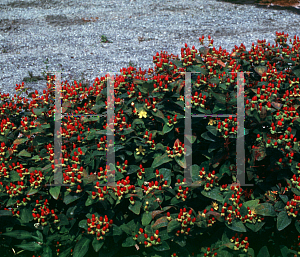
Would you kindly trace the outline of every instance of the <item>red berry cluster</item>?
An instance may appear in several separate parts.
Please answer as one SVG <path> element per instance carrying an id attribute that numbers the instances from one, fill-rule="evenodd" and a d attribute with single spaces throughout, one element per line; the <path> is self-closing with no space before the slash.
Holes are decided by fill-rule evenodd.
<path id="1" fill-rule="evenodd" d="M 182 208 L 184 209 L 180 209 L 180 211 L 176 220 L 179 222 L 181 222 L 181 230 L 179 230 L 176 232 L 176 236 L 179 236 L 180 234 L 184 234 L 188 235 L 191 229 L 192 228 L 187 226 L 192 226 L 196 220 L 196 217 L 191 217 L 193 212 L 191 211 L 193 210 L 189 210 L 189 212 L 187 212 L 186 208 Z"/>
<path id="2" fill-rule="evenodd" d="M 158 73 L 158 76 L 154 76 L 154 81 L 156 81 L 156 83 L 154 83 L 154 92 L 167 92 L 169 91 L 168 84 L 170 81 L 171 83 L 171 78 L 169 78 L 169 75 L 159 75 Z M 156 84 L 157 82 L 158 84 L 158 85 Z"/>
<path id="3" fill-rule="evenodd" d="M 152 102 L 153 101 L 151 105 L 151 101 L 147 99 L 145 99 L 145 103 L 144 107 L 148 109 L 149 110 L 153 110 L 155 112 L 157 111 L 157 107 L 156 109 L 155 104 L 157 103 L 155 99 L 156 98 L 153 98 Z"/>
<path id="4" fill-rule="evenodd" d="M 132 125 L 128 125 L 126 119 L 125 115 L 123 110 L 120 110 L 117 114 L 114 120 L 114 127 L 115 131 L 121 132 L 125 128 L 130 128 L 131 126 Z M 120 114 L 121 112 L 121 116 Z M 111 124 L 111 121 L 110 122 Z M 105 128 L 106 130 L 106 127 Z"/>
<path id="5" fill-rule="evenodd" d="M 152 135 L 152 133 L 148 134 L 150 133 L 147 131 L 145 131 L 145 136 L 144 134 L 143 139 L 147 139 L 143 142 L 150 145 L 150 149 L 153 150 L 155 149 L 155 142 L 152 138 L 153 133 Z M 149 136 L 147 135 L 149 134 Z"/>
<path id="6" fill-rule="evenodd" d="M 10 119 L 8 118 L 5 119 L 5 118 L 1 121 L 0 125 L 1 131 L 1 135 L 7 136 L 6 135 L 8 134 L 6 133 L 11 131 L 15 129 L 16 129 L 15 124 L 10 122 Z M 3 156 L 2 152 L 1 150 L 1 153 Z M 1 146 L 2 148 L 2 143 Z M 5 132 L 6 130 L 7 132 Z"/>
<path id="7" fill-rule="evenodd" d="M 99 180 L 106 180 L 108 176 L 111 175 L 109 176 L 114 176 L 115 174 L 115 170 L 111 171 L 111 169 L 109 165 L 106 165 L 106 167 L 104 171 L 102 167 L 99 167 L 99 171 L 100 170 L 97 174 L 98 181 Z M 109 175 L 107 175 L 108 173 Z"/>
<path id="8" fill-rule="evenodd" d="M 35 170 L 35 171 L 30 173 L 30 177 L 29 181 L 30 183 L 30 187 L 36 189 L 40 187 L 43 180 L 44 180 L 44 176 L 42 172 L 40 171 Z M 20 173 L 21 180 L 25 179 L 24 178 L 22 175 L 22 173 Z"/>
<path id="9" fill-rule="evenodd" d="M 213 169 L 212 173 L 208 173 L 206 176 L 206 172 L 204 167 L 202 167 L 202 168 L 199 172 L 199 176 L 201 180 L 205 182 L 204 190 L 207 191 L 211 190 L 214 186 L 215 185 L 219 186 L 218 185 L 217 181 L 218 177 L 215 176 L 215 172 Z"/>
<path id="10" fill-rule="evenodd" d="M 159 182 L 158 180 L 149 182 L 144 182 L 144 185 L 141 186 L 144 191 L 145 194 L 147 195 L 153 191 L 158 190 L 162 190 L 163 187 L 168 187 L 168 181 L 165 180 L 163 174 L 160 174 L 159 176 L 159 171 L 157 169 L 156 171 L 156 175 L 157 179 L 159 177 Z M 163 183 L 162 185 L 160 184 Z"/>
<path id="11" fill-rule="evenodd" d="M 98 196 L 100 201 L 103 201 L 104 199 L 104 194 L 108 193 L 107 192 L 107 187 L 105 186 L 103 187 L 103 191 L 99 185 L 100 184 L 97 180 L 95 187 L 97 190 L 97 192 L 93 191 L 92 192 L 92 198 L 93 200 L 96 199 L 97 195 Z"/>
<path id="12" fill-rule="evenodd" d="M 10 183 L 9 185 L 6 185 L 6 192 L 9 196 L 10 198 L 15 197 L 16 197 L 22 194 L 24 189 L 28 188 L 25 186 L 23 181 L 17 181 L 17 185 L 11 182 Z"/>
<path id="13" fill-rule="evenodd" d="M 252 211 L 249 207 L 247 207 L 248 213 L 243 217 L 240 212 L 240 208 L 244 205 L 241 203 L 239 203 L 240 201 L 241 194 L 243 190 L 237 186 L 232 186 L 231 185 L 230 190 L 234 191 L 234 192 L 228 200 L 232 202 L 232 205 L 229 205 L 229 204 L 225 202 L 221 210 L 221 216 L 224 216 L 228 224 L 232 223 L 233 219 L 237 218 L 241 220 L 244 224 L 246 222 L 253 223 L 260 222 L 264 220 L 264 218 L 262 217 L 258 217 L 258 216 L 253 209 Z"/>
<path id="14" fill-rule="evenodd" d="M 139 167 L 140 168 L 137 172 L 138 179 L 140 179 L 140 181 L 145 173 L 145 167 L 144 169 L 142 164 L 140 164 Z"/>
<path id="15" fill-rule="evenodd" d="M 57 254 L 58 257 L 61 253 L 62 252 L 66 249 L 63 248 L 66 248 L 66 245 L 63 245 L 58 241 L 52 243 L 55 245 L 55 246 Z M 70 249 L 70 256 L 73 256 L 73 249 Z M 34 255 L 31 257 L 35 257 Z M 42 256 L 37 256 L 40 257 Z M 61 249 L 62 248 L 64 249 Z"/>
<path id="16" fill-rule="evenodd" d="M 142 242 L 142 238 L 144 237 L 145 238 L 144 243 L 145 247 L 151 247 L 153 245 L 157 245 L 162 243 L 161 240 L 161 238 L 159 238 L 159 230 L 156 230 L 154 234 L 153 235 L 149 237 L 149 236 L 146 232 L 145 234 L 143 228 L 140 228 L 138 232 L 133 239 L 136 240 L 139 238 L 139 244 L 143 243 Z"/>
<path id="17" fill-rule="evenodd" d="M 236 232 L 235 236 L 233 236 L 230 240 L 230 242 L 235 243 L 234 248 L 234 250 L 238 250 L 243 249 L 244 252 L 247 252 L 249 247 L 248 238 L 249 237 L 244 237 L 244 238 L 242 241 L 243 234 L 240 234 L 239 237 L 237 233 Z"/>
<path id="18" fill-rule="evenodd" d="M 174 148 L 173 146 L 174 152 L 168 145 L 167 148 L 166 152 L 168 153 L 168 157 L 173 158 L 176 156 L 181 157 L 183 153 L 184 155 L 186 154 L 186 150 L 188 149 L 184 148 L 184 144 L 178 140 L 176 140 L 174 144 Z"/>
<path id="19" fill-rule="evenodd" d="M 293 173 L 293 177 L 291 179 L 292 185 L 298 189 L 299 191 L 300 189 L 300 163 L 297 164 L 298 168 L 298 176 L 294 174 Z"/>
<path id="20" fill-rule="evenodd" d="M 192 94 L 191 104 L 195 106 L 196 106 L 200 105 L 201 108 L 205 108 L 206 99 L 206 95 L 203 95 L 203 97 L 201 92 L 198 96 L 198 92 L 197 91 L 196 91 L 193 96 Z M 200 83 L 200 76 L 198 76 L 197 84 L 199 81 Z"/>
<path id="21" fill-rule="evenodd" d="M 121 163 L 118 161 L 117 160 L 116 167 L 120 173 L 127 173 L 126 169 L 128 166 L 128 160 L 125 160 L 123 164 L 123 166 L 119 164 Z"/>
<path id="22" fill-rule="evenodd" d="M 6 153 L 6 151 L 7 147 L 6 147 L 4 142 L 1 142 L 0 155 L 0 160 L 3 160 L 4 156 Z"/>
<path id="23" fill-rule="evenodd" d="M 207 252 L 205 253 L 204 254 L 205 257 L 210 257 L 217 256 L 218 255 L 216 251 L 215 253 L 214 250 L 209 247 L 207 248 Z"/>
<path id="24" fill-rule="evenodd" d="M 187 66 L 192 64 L 196 62 L 196 58 L 195 54 L 197 53 L 197 49 L 196 51 L 195 46 L 192 46 L 192 49 L 189 48 L 185 42 L 185 48 L 181 48 L 181 61 L 183 61 L 183 66 Z M 185 50 L 185 54 L 184 52 Z"/>
<path id="25" fill-rule="evenodd" d="M 106 136 L 102 136 L 104 137 L 101 137 L 99 143 L 97 145 L 97 150 L 99 151 L 103 151 L 104 149 L 107 150 L 106 147 L 107 148 L 106 140 Z M 104 145 L 105 147 L 105 148 L 103 147 Z"/>
<path id="26" fill-rule="evenodd" d="M 297 254 L 300 255 L 300 235 L 297 236 L 297 241 L 299 242 L 294 242 L 294 246 L 291 247 L 291 250 L 293 250 L 297 251 Z"/>
<path id="27" fill-rule="evenodd" d="M 300 209 L 300 196 L 298 196 L 294 195 L 294 199 L 290 201 L 287 201 L 285 208 L 287 211 L 288 216 L 293 216 L 295 219 L 299 213 Z"/>
<path id="28" fill-rule="evenodd" d="M 225 139 L 229 137 L 229 134 L 236 135 L 237 133 L 237 119 L 235 116 L 234 120 L 231 115 L 228 120 L 227 117 L 225 120 L 221 122 L 219 120 L 217 129 L 221 134 L 222 132 L 222 135 Z"/>
<path id="29" fill-rule="evenodd" d="M 127 176 L 125 180 L 123 179 L 119 181 L 117 181 L 117 185 L 116 189 L 114 186 L 113 190 L 116 196 L 118 197 L 119 201 L 123 198 L 123 196 L 127 194 L 132 190 L 133 193 L 136 193 L 135 186 L 130 184 L 129 176 Z"/>
<path id="30" fill-rule="evenodd" d="M 162 71 L 166 71 L 168 68 L 168 70 L 174 67 L 173 74 L 178 73 L 179 71 L 179 75 L 178 75 L 174 78 L 173 78 L 171 82 L 175 81 L 177 78 L 181 77 L 181 76 L 180 72 L 184 72 L 186 70 L 183 68 L 176 69 L 178 67 L 171 62 L 169 62 L 171 57 L 174 59 L 180 60 L 179 59 L 179 57 L 172 54 L 171 55 L 167 55 L 167 52 L 164 51 L 163 53 L 162 50 L 160 55 L 157 51 L 156 56 L 153 56 L 153 62 L 155 65 L 155 71 L 156 73 L 160 73 Z M 156 76 L 154 76 L 154 80 L 156 83 L 160 83 L 160 78 L 163 79 L 167 78 L 165 77 L 167 76 L 163 75 L 162 76 L 159 74 Z M 181 50 L 183 53 L 183 48 Z M 158 57 L 160 56 L 161 58 Z"/>
<path id="31" fill-rule="evenodd" d="M 198 216 L 202 221 L 204 217 L 204 220 L 207 225 L 207 227 L 209 227 L 213 225 L 213 224 L 217 222 L 216 221 L 215 217 L 209 212 L 207 211 L 209 210 L 205 209 L 204 210 L 201 214 L 199 211 L 199 216 Z M 212 212 L 214 212 L 214 208 L 212 206 L 210 210 Z"/>
<path id="32" fill-rule="evenodd" d="M 187 198 L 187 196 L 189 189 L 187 186 L 184 190 L 181 185 L 178 187 L 178 193 L 176 194 L 176 198 L 179 199 L 181 198 L 182 201 L 185 201 Z M 178 183 L 180 183 L 179 181 Z"/>
<path id="33" fill-rule="evenodd" d="M 54 218 L 54 224 L 60 222 L 60 221 L 54 210 L 50 210 L 48 207 L 49 203 L 47 198 L 45 201 L 41 201 L 44 199 L 41 197 L 40 196 L 40 200 L 36 200 L 35 208 L 33 209 L 32 213 L 33 219 L 42 225 L 42 226 L 46 226 L 52 217 Z M 58 229 L 60 229 L 59 227 L 58 225 Z"/>
<path id="34" fill-rule="evenodd" d="M 92 219 L 88 218 L 87 220 L 88 230 L 87 234 L 96 234 L 97 238 L 97 240 L 103 240 L 105 235 L 105 234 L 109 232 L 109 228 L 112 226 L 113 222 L 113 220 L 112 219 L 108 221 L 108 218 L 106 214 L 103 219 L 103 216 L 99 216 L 99 217 L 94 214 L 92 214 Z"/>
<path id="35" fill-rule="evenodd" d="M 176 113 L 172 121 L 171 117 L 168 115 L 167 117 L 168 121 L 167 125 L 170 127 L 176 124 L 177 122 L 177 115 Z"/>

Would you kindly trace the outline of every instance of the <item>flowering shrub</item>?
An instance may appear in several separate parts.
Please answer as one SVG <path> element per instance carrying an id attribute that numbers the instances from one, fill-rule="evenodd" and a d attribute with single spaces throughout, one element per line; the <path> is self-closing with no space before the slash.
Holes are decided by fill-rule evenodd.
<path id="1" fill-rule="evenodd" d="M 0 179 L 0 215 L 1 249 L 4 255 L 35 256 L 258 256 L 295 256 L 300 253 L 300 232 L 299 213 L 300 203 L 299 112 L 299 80 L 300 76 L 299 61 L 300 44 L 299 37 L 294 37 L 292 49 L 286 42 L 289 36 L 276 32 L 276 47 L 261 41 L 248 52 L 242 44 L 229 54 L 226 50 L 202 47 L 198 51 L 185 45 L 181 52 L 181 58 L 165 53 L 157 54 L 153 58 L 156 68 L 148 70 L 149 79 L 145 77 L 146 71 L 137 71 L 131 67 L 119 70 L 122 74 L 115 77 L 114 89 L 115 101 L 115 120 L 107 122 L 107 118 L 97 116 L 107 109 L 107 76 L 96 79 L 92 87 L 87 88 L 75 81 L 71 86 L 66 80 L 62 86 L 62 114 L 96 114 L 90 117 L 63 116 L 61 126 L 63 186 L 52 186 L 57 162 L 54 157 L 55 77 L 48 77 L 47 89 L 40 97 L 37 91 L 27 94 L 33 100 L 1 94 L 0 114 L 1 118 Z M 245 71 L 245 152 L 246 182 L 254 186 L 244 186 L 237 183 L 236 152 L 237 118 L 192 118 L 192 149 L 184 145 L 185 107 L 184 99 L 185 71 L 197 72 L 191 78 L 192 90 L 191 109 L 193 114 L 236 114 L 237 71 Z M 106 129 L 110 122 L 114 122 L 115 146 L 115 165 L 106 164 L 106 153 L 112 142 L 107 140 Z M 193 186 L 186 186 L 184 175 L 186 156 L 192 154 L 193 158 L 191 173 Z M 115 174 L 116 187 L 103 186 L 108 180 L 108 174 Z M 23 83 L 15 86 L 17 91 L 28 92 Z M 209 46 L 213 46 L 213 41 L 209 35 Z M 198 40 L 203 44 L 204 36 Z"/>

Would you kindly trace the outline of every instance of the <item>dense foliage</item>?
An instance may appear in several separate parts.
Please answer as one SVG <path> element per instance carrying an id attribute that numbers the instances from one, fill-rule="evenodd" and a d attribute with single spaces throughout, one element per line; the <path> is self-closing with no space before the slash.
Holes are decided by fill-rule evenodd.
<path id="1" fill-rule="evenodd" d="M 106 117 L 93 116 L 87 117 L 66 116 L 62 117 L 61 130 L 63 161 L 63 182 L 72 186 L 46 186 L 53 182 L 55 169 L 54 148 L 55 77 L 48 77 L 47 89 L 40 97 L 37 91 L 27 94 L 33 100 L 1 94 L 0 113 L 1 122 L 0 175 L 0 222 L 2 256 L 81 256 L 295 256 L 300 252 L 300 225 L 299 221 L 300 193 L 300 162 L 299 153 L 300 123 L 299 112 L 300 44 L 299 37 L 294 37 L 291 48 L 287 43 L 288 35 L 276 33 L 276 46 L 261 41 L 248 52 L 242 44 L 229 54 L 226 50 L 204 47 L 190 49 L 186 44 L 181 50 L 181 58 L 165 53 L 158 53 L 152 58 L 157 67 L 148 70 L 149 78 L 145 78 L 146 71 L 137 71 L 132 67 L 120 69 L 121 75 L 115 75 L 115 118 L 114 122 L 115 136 L 115 164 L 106 164 L 106 154 L 109 143 L 106 136 L 108 123 Z M 192 114 L 236 114 L 237 72 L 243 70 L 245 81 L 245 149 L 246 183 L 254 186 L 241 186 L 236 179 L 236 143 L 237 125 L 236 118 L 205 118 L 193 117 L 192 122 L 192 149 L 184 146 L 185 110 L 184 94 L 185 78 L 184 71 L 199 72 L 192 75 Z M 88 88 L 75 81 L 73 85 L 62 81 L 62 114 L 104 114 L 107 108 L 107 87 L 108 74 Z M 190 154 L 194 157 L 191 175 L 193 182 L 192 186 L 186 186 L 184 180 L 185 156 Z M 107 182 L 108 171 L 113 171 L 117 183 L 117 187 L 99 186 Z M 17 91 L 28 92 L 23 83 L 15 87 Z M 213 45 L 213 40 L 208 35 L 209 47 Z M 204 36 L 198 40 L 203 44 Z"/>

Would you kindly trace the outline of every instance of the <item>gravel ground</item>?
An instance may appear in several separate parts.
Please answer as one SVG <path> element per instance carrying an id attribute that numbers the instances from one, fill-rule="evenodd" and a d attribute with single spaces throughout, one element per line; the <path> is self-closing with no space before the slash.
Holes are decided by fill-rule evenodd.
<path id="1" fill-rule="evenodd" d="M 256 45 L 258 39 L 273 44 L 276 36 L 276 31 L 288 33 L 290 38 L 300 35 L 300 9 L 292 11 L 279 7 L 258 6 L 254 4 L 239 4 L 217 0 L 187 0 L 183 1 L 163 0 L 128 0 L 124 1 L 108 0 L 58 0 L 19 1 L 2 0 L 0 4 L 0 89 L 1 93 L 15 94 L 15 86 L 22 83 L 29 75 L 29 71 L 34 76 L 39 76 L 46 67 L 45 61 L 48 57 L 48 70 L 64 70 L 62 80 L 80 79 L 82 74 L 92 84 L 95 78 L 103 76 L 109 72 L 118 73 L 122 67 L 129 67 L 129 60 L 144 71 L 154 67 L 153 57 L 157 52 L 166 51 L 180 56 L 181 50 L 186 42 L 191 48 L 194 44 L 197 50 L 200 46 L 199 37 L 205 35 L 205 45 L 208 45 L 207 40 L 209 34 L 214 40 L 214 46 L 231 52 L 235 45 L 239 46 L 242 42 L 249 51 L 253 41 Z M 34 82 L 25 82 L 25 85 L 38 90 L 40 94 L 46 86 L 46 80 L 38 80 Z M 102 34 L 113 43 L 100 43 Z M 140 36 L 145 41 L 138 41 Z"/>

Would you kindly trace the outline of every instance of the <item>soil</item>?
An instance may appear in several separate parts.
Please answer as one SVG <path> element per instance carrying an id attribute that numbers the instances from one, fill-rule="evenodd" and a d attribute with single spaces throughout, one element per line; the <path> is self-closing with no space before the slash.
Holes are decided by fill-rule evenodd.
<path id="1" fill-rule="evenodd" d="M 227 2 L 244 5 L 253 4 L 257 5 L 259 8 L 266 9 L 264 8 L 279 10 L 286 10 L 290 11 L 294 13 L 300 14 L 300 0 L 215 0 L 218 1 Z M 4 10 L 8 7 L 19 8 L 37 8 L 48 9 L 59 5 L 63 8 L 65 6 L 71 6 L 77 3 L 64 0 L 57 1 L 53 0 L 46 0 L 26 1 L 18 0 L 13 2 L 5 3 L 0 3 L 0 11 Z M 74 24 L 85 24 L 89 22 L 94 22 L 101 21 L 101 18 L 95 19 L 89 19 L 89 17 L 84 18 L 80 17 L 69 18 L 64 15 L 47 15 L 44 20 L 49 24 L 56 26 L 68 27 Z M 7 32 L 17 30 L 19 29 L 20 25 L 24 25 L 29 24 L 33 22 L 32 20 L 19 19 L 13 20 L 4 19 L 0 19 L 0 32 Z M 180 10 L 174 7 L 173 9 L 165 9 L 171 11 L 185 11 L 185 7 Z"/>
<path id="2" fill-rule="evenodd" d="M 264 9 L 266 8 L 276 10 L 286 10 L 300 15 L 300 0 L 215 0 L 218 1 L 227 2 L 236 4 L 247 5 L 253 5 L 253 4 L 259 7 Z"/>

